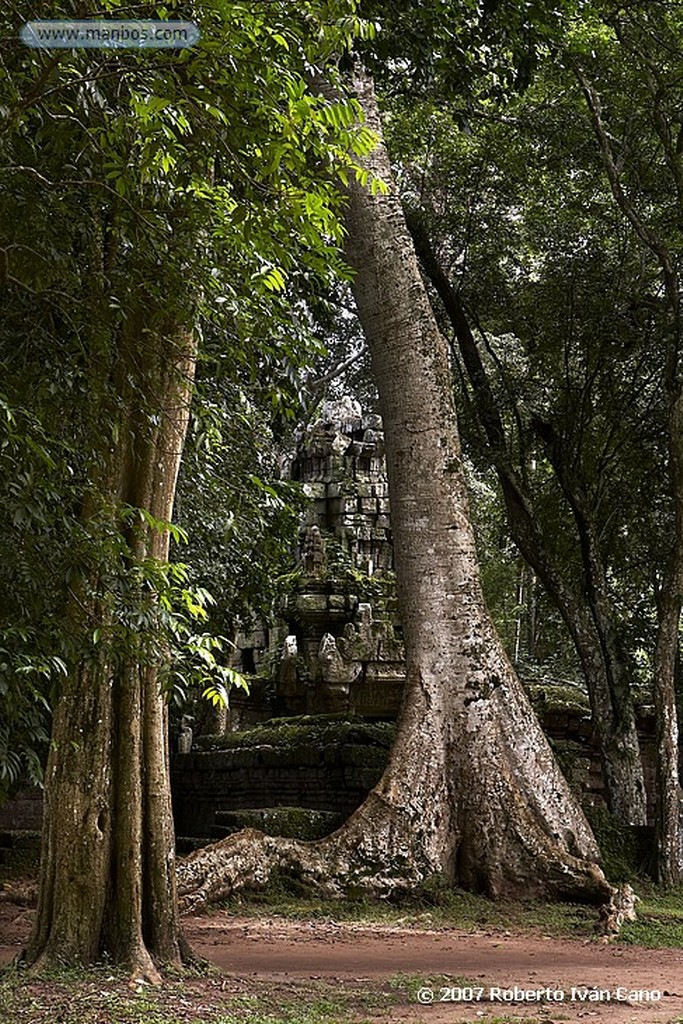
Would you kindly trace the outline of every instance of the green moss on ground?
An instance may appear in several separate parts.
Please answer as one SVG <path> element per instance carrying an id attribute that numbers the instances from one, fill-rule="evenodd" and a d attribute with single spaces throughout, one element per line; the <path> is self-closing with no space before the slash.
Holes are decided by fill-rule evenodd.
<path id="1" fill-rule="evenodd" d="M 338 715 L 301 716 L 271 719 L 251 729 L 219 736 L 215 735 L 197 737 L 197 746 L 202 750 L 225 750 L 256 747 L 264 745 L 287 748 L 306 746 L 317 749 L 334 744 L 356 744 L 389 749 L 393 740 L 394 724 L 387 722 L 367 722 L 362 719 L 342 714 Z"/>
<path id="2" fill-rule="evenodd" d="M 337 814 L 305 808 L 279 806 L 281 807 L 240 810 L 217 812 L 216 823 L 226 830 L 226 835 L 231 831 L 236 832 L 244 828 L 258 829 L 268 835 L 299 839 L 309 841 L 321 838 L 329 834 L 343 823 L 344 817 Z"/>

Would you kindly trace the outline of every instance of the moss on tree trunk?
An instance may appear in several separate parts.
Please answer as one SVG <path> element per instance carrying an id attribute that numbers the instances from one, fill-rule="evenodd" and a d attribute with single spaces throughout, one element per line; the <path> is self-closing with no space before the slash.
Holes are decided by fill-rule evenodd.
<path id="1" fill-rule="evenodd" d="M 166 705 L 159 688 L 158 669 L 143 649 L 144 635 L 118 649 L 113 641 L 117 624 L 104 598 L 88 597 L 103 592 L 100 578 L 84 577 L 73 594 L 69 627 L 85 635 L 99 629 L 100 638 L 91 657 L 72 667 L 57 700 L 45 786 L 45 805 L 38 913 L 35 928 L 23 957 L 28 964 L 46 965 L 52 962 L 89 963 L 107 954 L 136 974 L 157 981 L 158 962 L 181 962 L 183 947 L 178 921 L 167 746 Z M 170 521 L 181 452 L 187 425 L 195 345 L 191 332 L 160 322 L 151 324 L 142 318 L 130 323 L 119 352 L 116 376 L 120 413 L 116 444 L 102 457 L 97 494 L 88 499 L 84 518 L 109 515 L 108 528 L 126 539 L 119 567 L 122 576 L 143 559 L 168 559 L 168 532 L 121 514 L 122 508 L 143 509 L 158 521 Z M 142 608 L 152 599 L 141 584 L 135 598 Z"/>

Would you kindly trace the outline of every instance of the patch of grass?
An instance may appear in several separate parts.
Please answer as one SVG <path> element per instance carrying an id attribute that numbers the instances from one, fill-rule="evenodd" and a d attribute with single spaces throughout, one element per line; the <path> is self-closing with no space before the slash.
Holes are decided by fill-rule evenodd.
<path id="1" fill-rule="evenodd" d="M 591 932 L 597 916 L 595 908 L 585 905 L 561 903 L 545 903 L 534 901 L 493 900 L 452 887 L 436 877 L 429 880 L 416 890 L 414 894 L 403 900 L 402 905 L 405 909 L 419 911 L 426 903 L 430 908 L 430 916 L 435 926 L 451 927 L 466 930 L 483 930 L 525 932 L 530 931 L 561 937 L 584 936 Z"/>
<path id="2" fill-rule="evenodd" d="M 594 939 L 598 915 L 595 907 L 579 904 L 512 901 L 495 901 L 443 885 L 433 880 L 409 897 L 393 902 L 366 898 L 358 899 L 325 900 L 292 893 L 284 883 L 281 888 L 230 900 L 221 905 L 223 909 L 238 916 L 278 916 L 286 919 L 376 924 L 419 929 L 451 928 L 463 931 L 480 931 L 496 933 L 531 933 L 561 938 Z M 618 941 L 651 948 L 683 946 L 683 886 L 665 893 L 649 881 L 634 881 L 634 886 L 642 901 L 637 906 L 637 921 L 624 926 Z"/>
<path id="3" fill-rule="evenodd" d="M 530 933 L 558 938 L 593 939 L 598 918 L 596 908 L 580 904 L 509 901 L 494 901 L 456 889 L 438 891 L 432 888 L 427 899 L 416 896 L 392 903 L 368 899 L 325 900 L 287 893 L 286 886 L 278 891 L 268 890 L 262 893 L 229 900 L 219 906 L 237 916 L 276 916 L 291 920 L 364 923 L 420 929 L 452 928 L 463 931 L 480 931 L 496 933 Z M 664 893 L 651 883 L 635 882 L 635 888 L 642 901 L 637 907 L 638 921 L 624 926 L 618 941 L 652 948 L 683 946 L 683 887 Z"/>
<path id="4" fill-rule="evenodd" d="M 390 1007 L 395 1001 L 388 992 L 364 989 L 356 985 L 342 987 L 318 980 L 305 983 L 280 983 L 224 976 L 168 981 L 161 987 L 131 984 L 124 975 L 111 973 L 105 965 L 88 970 L 56 970 L 36 976 L 23 971 L 9 970 L 0 975 L 0 1020 L 36 1024 L 144 1024 L 337 1024 L 341 1020 L 362 1024 L 369 1009 Z"/>
<path id="5" fill-rule="evenodd" d="M 448 975 L 414 975 L 402 973 L 397 973 L 389 979 L 388 984 L 389 988 L 395 990 L 401 994 L 407 1002 L 414 1002 L 417 998 L 417 994 L 422 988 L 427 987 L 437 991 L 443 987 L 477 987 L 480 983 L 463 977 Z"/>
<path id="6" fill-rule="evenodd" d="M 224 910 L 236 916 L 278 916 L 286 919 L 397 925 L 418 929 L 451 928 L 465 931 L 532 932 L 561 937 L 591 937 L 597 915 L 596 908 L 583 905 L 509 901 L 492 901 L 485 897 L 450 888 L 442 890 L 437 897 L 435 889 L 431 889 L 427 898 L 419 891 L 413 896 L 392 902 L 367 898 L 357 899 L 325 900 L 292 893 L 286 884 L 276 889 L 267 889 L 261 893 L 232 898 L 218 905 Z"/>
<path id="7" fill-rule="evenodd" d="M 596 908 L 580 904 L 567 904 L 523 903 L 525 904 L 511 904 L 511 923 L 510 930 L 535 932 L 554 937 L 581 938 L 592 937 L 598 916 Z"/>
<path id="8" fill-rule="evenodd" d="M 683 885 L 666 891 L 658 890 L 652 883 L 644 883 L 634 886 L 641 901 L 636 907 L 637 919 L 623 926 L 618 940 L 623 943 L 651 948 L 674 948 L 683 947 Z"/>
<path id="9" fill-rule="evenodd" d="M 291 920 L 340 921 L 366 921 L 370 923 L 392 923 L 403 916 L 403 911 L 385 901 L 367 899 L 326 899 L 308 895 L 297 881 L 283 873 L 275 873 L 272 883 L 262 891 L 231 897 L 207 909 L 206 913 L 210 915 L 214 910 L 223 910 L 236 916 L 263 917 L 276 916 Z"/>

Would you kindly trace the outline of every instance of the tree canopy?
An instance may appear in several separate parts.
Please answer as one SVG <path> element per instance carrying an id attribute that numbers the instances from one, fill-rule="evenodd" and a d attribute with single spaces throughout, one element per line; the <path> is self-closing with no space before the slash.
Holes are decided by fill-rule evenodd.
<path id="1" fill-rule="evenodd" d="M 37 960 L 61 946 L 83 960 L 110 950 L 152 972 L 149 954 L 178 960 L 166 755 L 168 697 L 186 698 L 194 679 L 219 696 L 235 680 L 220 639 L 251 613 L 269 614 L 302 497 L 278 472 L 293 426 L 339 378 L 374 396 L 348 293 L 352 280 L 373 350 L 380 405 L 392 415 L 394 503 L 420 501 L 426 515 L 468 519 L 458 438 L 461 434 L 491 601 L 517 662 L 539 674 L 561 668 L 586 680 L 613 813 L 630 824 L 645 824 L 648 812 L 638 745 L 634 698 L 652 694 L 658 722 L 657 822 L 660 878 L 673 882 L 681 873 L 677 720 L 680 609 L 683 596 L 683 472 L 680 287 L 683 150 L 680 77 L 683 25 L 677 4 L 599 0 L 376 4 L 373 0 L 201 1 L 190 8 L 145 2 L 135 17 L 192 17 L 201 26 L 200 42 L 182 50 L 31 50 L 16 37 L 23 12 L 10 7 L 2 17 L 0 117 L 0 269 L 4 315 L 0 329 L 0 685 L 0 799 L 23 774 L 37 782 L 48 745 L 47 821 L 40 916 L 28 958 Z M 505 746 L 523 721 L 535 737 L 533 718 L 488 624 L 469 538 L 454 563 L 443 572 L 426 567 L 444 590 L 434 615 L 452 617 L 448 587 L 462 577 L 472 594 L 472 628 L 489 652 L 478 660 L 455 629 L 446 637 L 448 672 L 471 671 L 474 696 L 447 706 L 466 725 L 479 701 L 493 746 L 530 771 L 526 748 Z M 395 396 L 415 382 L 407 343 L 422 345 L 426 416 L 441 410 L 453 476 L 438 496 L 416 468 L 414 494 L 395 453 L 411 449 Z M 538 862 L 570 865 L 593 895 L 605 891 L 589 829 L 571 804 L 572 829 L 544 846 L 534 817 Z M 412 693 L 421 671 L 441 700 L 432 651 L 415 623 L 425 624 L 422 581 L 399 583 L 412 619 Z M 72 873 L 92 857 L 92 913 L 81 922 L 77 905 L 59 918 Z M 85 825 L 71 864 L 59 852 L 56 839 L 75 791 Z M 357 60 L 376 77 L 391 170 L 364 116 L 378 116 Z M 69 19 L 82 12 L 69 1 L 38 0 L 32 18 Z M 491 845 L 485 884 L 506 892 L 508 862 Z M 411 325 L 389 248 L 410 286 L 420 324 Z M 484 756 L 474 743 L 459 754 L 460 785 Z M 460 836 L 468 881 L 479 878 L 465 825 Z M 530 855 L 510 810 L 519 877 Z M 448 723 L 437 730 L 445 745 L 433 777 L 453 763 Z M 512 783 L 481 768 L 501 807 Z M 551 814 L 558 821 L 572 800 L 560 780 Z M 450 396 L 427 370 L 436 364 L 455 377 Z M 403 727 L 400 749 L 413 757 L 420 733 Z M 129 16 L 121 0 L 104 0 L 99 16 Z M 430 868 L 451 862 L 444 844 L 422 858 Z M 373 308 L 397 322 L 395 351 Z M 373 799 L 392 807 L 392 773 Z M 420 262 L 420 280 L 402 224 L 405 215 Z M 538 740 L 548 780 L 557 779 L 554 761 Z M 165 822 L 146 847 L 145 830 L 155 814 Z M 460 819 L 455 790 L 442 821 Z M 497 685 L 511 694 L 509 711 L 498 705 Z M 104 879 L 121 900 L 105 907 Z M 363 250 L 363 214 L 375 251 Z M 405 843 L 404 818 L 389 824 Z M 450 472 L 426 446 L 423 457 Z M 401 504 L 404 541 L 412 528 Z"/>

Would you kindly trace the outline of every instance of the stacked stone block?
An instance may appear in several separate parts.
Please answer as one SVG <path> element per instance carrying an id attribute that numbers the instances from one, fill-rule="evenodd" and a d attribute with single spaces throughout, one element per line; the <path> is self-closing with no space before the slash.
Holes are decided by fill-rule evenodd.
<path id="1" fill-rule="evenodd" d="M 362 415 L 359 404 L 346 398 L 339 403 L 326 403 L 321 419 L 300 434 L 296 456 L 289 469 L 292 478 L 301 482 L 305 492 L 311 501 L 300 535 L 299 554 L 303 557 L 308 531 L 313 527 L 319 528 L 322 534 L 335 539 L 357 568 L 369 576 L 394 568 L 389 506 L 388 486 L 384 457 L 384 436 L 379 415 Z"/>

